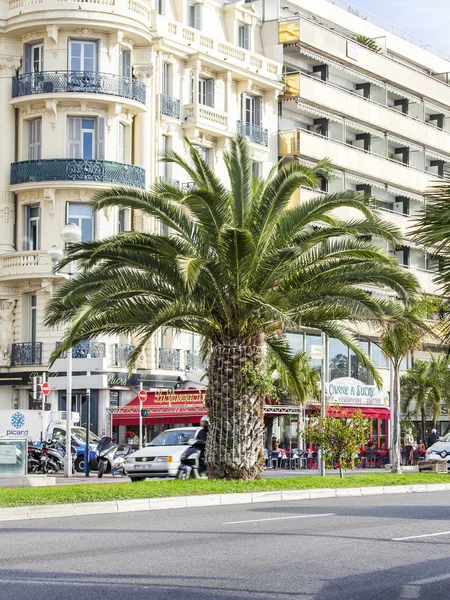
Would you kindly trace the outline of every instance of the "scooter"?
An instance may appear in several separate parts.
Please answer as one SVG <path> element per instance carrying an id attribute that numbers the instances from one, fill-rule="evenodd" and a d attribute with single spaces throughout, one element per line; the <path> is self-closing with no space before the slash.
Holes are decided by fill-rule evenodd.
<path id="1" fill-rule="evenodd" d="M 124 469 L 125 457 L 132 452 L 132 448 L 124 448 L 120 446 L 109 437 L 103 437 L 97 445 L 98 478 L 103 477 L 104 473 L 107 473 L 123 475 L 125 474 Z"/>
<path id="2" fill-rule="evenodd" d="M 187 441 L 188 447 L 181 457 L 180 465 L 175 478 L 181 480 L 186 480 L 190 478 L 194 478 L 197 479 L 206 477 L 206 464 L 204 460 L 206 443 L 204 440 L 200 440 L 196 438 L 193 438 Z"/>

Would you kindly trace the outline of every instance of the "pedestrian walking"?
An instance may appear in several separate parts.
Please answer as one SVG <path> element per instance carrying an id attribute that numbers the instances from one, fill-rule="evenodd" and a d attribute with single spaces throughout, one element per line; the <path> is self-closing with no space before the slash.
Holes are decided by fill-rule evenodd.
<path id="1" fill-rule="evenodd" d="M 439 436 L 437 435 L 437 431 L 436 429 L 432 429 L 430 434 L 428 438 L 428 445 L 429 447 L 439 441 Z"/>
<path id="2" fill-rule="evenodd" d="M 413 461 L 413 454 L 415 442 L 414 438 L 412 434 L 412 430 L 413 429 L 409 428 L 406 433 L 404 439 L 404 443 L 406 459 L 406 466 L 411 465 L 412 467 Z"/>

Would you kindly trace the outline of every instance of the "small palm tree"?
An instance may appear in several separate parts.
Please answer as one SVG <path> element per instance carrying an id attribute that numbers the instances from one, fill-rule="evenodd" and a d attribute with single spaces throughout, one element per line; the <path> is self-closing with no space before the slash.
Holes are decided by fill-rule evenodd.
<path id="1" fill-rule="evenodd" d="M 130 359 L 130 368 L 154 333 L 163 326 L 198 333 L 205 339 L 204 349 L 209 356 L 207 402 L 211 423 L 207 446 L 209 476 L 221 478 L 258 478 L 263 461 L 263 429 L 264 397 L 254 383 L 262 364 L 264 347 L 268 346 L 297 380 L 297 374 L 292 367 L 291 352 L 282 331 L 302 327 L 319 329 L 349 345 L 379 383 L 381 379 L 370 359 L 365 355 L 352 331 L 362 323 L 378 325 L 386 320 L 395 320 L 401 312 L 401 303 L 378 298 L 363 289 L 368 286 L 391 289 L 404 302 L 417 291 L 417 281 L 390 256 L 366 240 L 371 235 L 396 243 L 399 231 L 382 221 L 359 193 L 347 192 L 319 197 L 289 209 L 290 197 L 301 186 L 314 187 L 319 176 L 331 168 L 326 160 L 313 169 L 294 162 L 273 169 L 266 181 L 253 178 L 249 145 L 243 138 L 232 140 L 224 158 L 229 180 L 229 189 L 224 185 L 194 147 L 190 146 L 191 165 L 175 152 L 167 152 L 164 159 L 181 167 L 193 184 L 189 192 L 164 181 L 154 185 L 149 193 L 123 187 L 99 192 L 91 202 L 95 210 L 116 206 L 144 213 L 170 229 L 170 234 L 126 232 L 102 240 L 82 243 L 69 249 L 61 267 L 75 259 L 81 269 L 71 282 L 66 283 L 48 305 L 46 325 L 69 325 L 53 360 L 76 342 L 101 334 L 133 334 L 139 341 Z M 341 221 L 335 214 L 342 208 L 358 209 L 361 218 Z"/>
<path id="2" fill-rule="evenodd" d="M 356 40 L 359 44 L 366 46 L 369 49 L 377 53 L 381 52 L 381 48 L 376 44 L 375 40 L 369 37 L 362 35 L 357 35 Z"/>
<path id="3" fill-rule="evenodd" d="M 431 416 L 434 421 L 438 420 L 440 413 L 440 406 L 441 394 L 437 370 L 440 369 L 438 365 L 431 366 L 431 362 L 419 361 L 415 361 L 413 368 L 408 370 L 401 378 L 400 384 L 401 390 L 401 408 L 403 414 L 408 414 L 413 410 L 417 419 L 420 414 L 421 426 L 421 435 L 422 441 L 426 444 L 427 437 L 426 432 L 426 424 L 427 416 Z"/>

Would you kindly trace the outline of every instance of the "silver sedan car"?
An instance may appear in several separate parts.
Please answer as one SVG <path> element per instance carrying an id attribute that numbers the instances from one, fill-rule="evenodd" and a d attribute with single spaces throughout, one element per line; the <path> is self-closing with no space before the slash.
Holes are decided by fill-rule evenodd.
<path id="1" fill-rule="evenodd" d="M 125 461 L 124 468 L 125 471 L 132 481 L 142 480 L 148 477 L 175 477 L 179 468 L 182 455 L 188 447 L 188 441 L 193 438 L 197 437 L 202 428 L 198 427 L 185 427 L 183 428 L 176 428 L 167 430 L 159 435 L 142 449 L 128 456 Z"/>

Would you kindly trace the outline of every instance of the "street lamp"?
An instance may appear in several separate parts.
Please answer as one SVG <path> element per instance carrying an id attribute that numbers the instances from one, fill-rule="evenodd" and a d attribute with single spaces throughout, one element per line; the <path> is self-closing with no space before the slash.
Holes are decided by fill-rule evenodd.
<path id="1" fill-rule="evenodd" d="M 71 434 L 72 375 L 72 348 L 67 349 L 67 378 L 66 401 L 66 451 L 64 461 L 64 476 L 68 478 L 72 476 Z M 70 245 L 81 242 L 82 233 L 80 227 L 74 223 L 67 223 L 63 228 L 61 232 L 61 237 L 66 247 Z M 48 255 L 53 264 L 55 269 L 57 265 L 64 257 L 64 252 L 59 246 L 53 245 L 48 249 Z M 69 265 L 68 279 L 71 280 L 73 275 L 73 265 L 71 261 Z"/>

